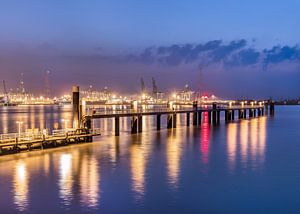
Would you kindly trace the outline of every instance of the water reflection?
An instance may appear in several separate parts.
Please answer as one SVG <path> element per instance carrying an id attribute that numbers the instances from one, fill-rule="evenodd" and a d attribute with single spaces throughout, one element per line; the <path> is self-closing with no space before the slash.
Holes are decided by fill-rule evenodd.
<path id="1" fill-rule="evenodd" d="M 168 132 L 167 145 L 166 145 L 167 165 L 167 169 L 168 181 L 171 185 L 172 187 L 176 189 L 178 187 L 178 183 L 180 171 L 180 164 L 182 148 L 181 146 L 182 140 L 182 134 L 180 129 L 173 129 Z"/>
<path id="2" fill-rule="evenodd" d="M 143 151 L 141 146 L 137 144 L 133 144 L 130 149 L 131 156 L 130 159 L 131 160 L 130 163 L 132 179 L 132 188 L 135 193 L 137 198 L 141 198 L 144 194 L 145 188 L 145 173 L 146 161 L 144 156 Z"/>
<path id="3" fill-rule="evenodd" d="M 204 164 L 208 164 L 209 158 L 209 153 L 210 135 L 210 125 L 208 121 L 208 112 L 204 112 L 203 115 L 203 121 L 201 129 L 201 141 L 200 148 L 202 156 L 202 161 Z"/>
<path id="4" fill-rule="evenodd" d="M 80 189 L 81 203 L 86 206 L 89 207 L 97 207 L 99 202 L 100 196 L 99 188 L 100 180 L 100 175 L 99 166 L 97 160 L 93 157 L 92 156 L 89 160 L 89 156 L 85 155 L 82 158 L 81 168 L 80 173 Z"/>
<path id="5" fill-rule="evenodd" d="M 72 155 L 70 154 L 62 154 L 59 161 L 59 195 L 64 205 L 70 205 L 73 197 L 72 189 L 73 185 L 72 170 Z"/>
<path id="6" fill-rule="evenodd" d="M 230 170 L 233 170 L 235 167 L 236 158 L 237 146 L 237 124 L 231 123 L 232 124 L 228 124 L 227 134 L 228 144 L 227 142 L 228 158 L 229 166 Z"/>
<path id="7" fill-rule="evenodd" d="M 27 209 L 29 201 L 29 196 L 28 198 L 29 192 L 29 176 L 27 171 L 27 167 L 25 163 L 21 161 L 16 162 L 15 171 L 13 175 L 13 179 L 14 197 L 14 204 L 15 204 L 18 211 L 24 211 Z"/>
<path id="8" fill-rule="evenodd" d="M 266 134 L 266 117 L 260 117 L 262 118 L 251 119 L 253 120 L 242 121 L 239 123 L 234 123 L 228 124 L 227 129 L 227 147 L 228 165 L 231 172 L 235 171 L 237 166 L 237 161 L 241 160 L 241 167 L 245 168 L 250 166 L 252 170 L 255 170 L 262 166 L 265 158 Z M 240 159 L 236 158 L 239 154 Z"/>
<path id="9" fill-rule="evenodd" d="M 243 120 L 243 121 L 240 122 L 240 150 L 242 151 L 240 151 L 242 166 L 245 168 L 247 166 L 248 154 L 248 121 Z"/>

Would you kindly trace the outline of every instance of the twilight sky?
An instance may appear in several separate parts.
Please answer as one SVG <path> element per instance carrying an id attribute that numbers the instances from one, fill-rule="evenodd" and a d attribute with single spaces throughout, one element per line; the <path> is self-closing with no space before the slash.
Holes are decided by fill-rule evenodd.
<path id="1" fill-rule="evenodd" d="M 96 88 L 107 86 L 117 91 L 136 92 L 140 89 L 140 77 L 144 78 L 147 87 L 151 88 L 151 77 L 155 77 L 160 90 L 178 90 L 188 83 L 194 90 L 209 92 L 224 97 L 233 98 L 270 97 L 300 97 L 300 54 L 299 39 L 300 1 L 296 0 L 279 1 L 275 0 L 253 0 L 249 1 L 233 0 L 187 0 L 183 1 L 165 0 L 153 0 L 149 1 L 133 0 L 28 0 L 24 1 L 14 0 L 0 0 L 0 78 L 6 80 L 9 88 L 17 88 L 20 74 L 24 73 L 25 87 L 36 94 L 42 93 L 45 73 L 50 70 L 51 93 L 55 95 L 67 92 L 73 83 L 86 87 L 91 84 Z"/>

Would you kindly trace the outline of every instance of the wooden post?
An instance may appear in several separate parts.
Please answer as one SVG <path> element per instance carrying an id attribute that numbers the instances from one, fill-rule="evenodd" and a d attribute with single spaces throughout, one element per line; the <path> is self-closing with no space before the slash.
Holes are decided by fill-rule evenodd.
<path id="1" fill-rule="evenodd" d="M 234 121 L 235 119 L 235 110 L 231 110 L 231 120 Z"/>
<path id="2" fill-rule="evenodd" d="M 265 105 L 265 114 L 268 115 L 269 113 L 269 106 L 267 102 Z"/>
<path id="3" fill-rule="evenodd" d="M 275 110 L 275 105 L 273 101 L 270 101 L 270 115 L 273 116 L 274 116 Z"/>
<path id="4" fill-rule="evenodd" d="M 217 113 L 217 124 L 221 123 L 220 122 L 220 110 L 218 110 Z"/>
<path id="5" fill-rule="evenodd" d="M 141 133 L 143 129 L 143 126 L 142 128 L 143 124 L 143 120 L 142 115 L 139 115 L 138 118 L 138 132 Z"/>
<path id="6" fill-rule="evenodd" d="M 261 115 L 261 109 L 259 108 L 257 109 L 258 115 L 259 118 Z"/>
<path id="7" fill-rule="evenodd" d="M 212 112 L 210 111 L 208 111 L 208 123 L 211 124 L 212 120 L 211 122 L 212 116 Z"/>
<path id="8" fill-rule="evenodd" d="M 195 110 L 193 113 L 193 125 L 196 126 L 197 124 L 197 114 L 198 114 Z"/>
<path id="9" fill-rule="evenodd" d="M 249 110 L 249 118 L 252 118 L 253 116 L 253 109 L 251 107 Z"/>
<path id="10" fill-rule="evenodd" d="M 120 132 L 119 127 L 120 120 L 119 116 L 116 116 L 115 119 L 115 136 L 119 136 Z"/>
<path id="11" fill-rule="evenodd" d="M 87 117 L 86 119 L 85 126 L 86 130 L 87 128 L 87 133 L 91 133 L 92 123 L 92 121 L 90 117 Z M 93 141 L 93 137 L 91 135 L 89 138 L 88 136 L 87 142 L 92 142 Z"/>
<path id="12" fill-rule="evenodd" d="M 197 115 L 198 115 L 197 121 L 199 126 L 200 124 L 201 126 L 202 118 L 202 111 L 199 111 Z"/>
<path id="13" fill-rule="evenodd" d="M 173 128 L 176 128 L 177 120 L 177 116 L 175 112 L 173 115 Z"/>
<path id="14" fill-rule="evenodd" d="M 241 119 L 242 117 L 242 110 L 240 108 L 238 111 L 238 119 Z"/>
<path id="15" fill-rule="evenodd" d="M 137 127 L 138 123 L 137 125 L 138 118 L 135 116 L 133 116 L 131 122 L 131 132 L 132 134 L 136 134 L 137 132 Z"/>
<path id="16" fill-rule="evenodd" d="M 197 113 L 198 115 L 197 111 L 198 107 L 197 106 L 197 101 L 194 101 L 193 104 L 193 125 L 196 126 L 197 124 L 197 118 L 198 116 Z"/>
<path id="17" fill-rule="evenodd" d="M 217 107 L 216 103 L 213 103 L 213 110 L 212 114 L 213 120 L 212 118 L 214 126 L 216 123 L 217 125 Z"/>
<path id="18" fill-rule="evenodd" d="M 161 114 L 157 114 L 157 130 L 160 130 L 161 126 Z"/>
<path id="19" fill-rule="evenodd" d="M 189 126 L 190 126 L 190 114 L 188 111 L 186 114 L 186 125 Z"/>
<path id="20" fill-rule="evenodd" d="M 79 128 L 80 126 L 80 103 L 79 105 L 80 99 L 79 90 L 79 86 L 73 86 L 72 89 L 72 99 L 73 115 L 73 128 Z"/>
<path id="21" fill-rule="evenodd" d="M 225 110 L 225 122 L 228 122 L 228 118 L 229 118 L 228 114 L 228 110 Z"/>
<path id="22" fill-rule="evenodd" d="M 173 122 L 173 115 L 172 114 L 168 114 L 167 117 L 167 128 L 170 129 L 172 128 Z"/>

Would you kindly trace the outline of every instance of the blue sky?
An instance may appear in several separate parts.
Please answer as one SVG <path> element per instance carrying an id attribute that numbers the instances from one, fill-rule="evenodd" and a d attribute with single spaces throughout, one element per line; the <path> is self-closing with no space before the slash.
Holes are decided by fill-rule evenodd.
<path id="1" fill-rule="evenodd" d="M 66 80 L 65 76 L 72 74 L 80 76 L 84 71 L 93 78 L 106 76 L 103 81 L 98 84 L 101 88 L 106 82 L 112 87 L 120 85 L 117 79 L 118 73 L 129 79 L 129 83 L 123 82 L 124 88 L 133 91 L 138 89 L 130 88 L 132 84 L 131 79 L 137 81 L 142 76 L 166 76 L 171 72 L 176 80 L 169 82 L 177 88 L 186 83 L 180 83 L 181 78 L 180 74 L 185 76 L 183 70 L 191 72 L 193 77 L 198 75 L 200 59 L 202 66 L 209 64 L 210 69 L 202 70 L 212 70 L 211 66 L 215 65 L 213 70 L 232 71 L 237 67 L 228 66 L 229 61 L 233 64 L 239 64 L 245 77 L 253 70 L 263 72 L 267 70 L 272 77 L 283 74 L 286 86 L 298 97 L 297 87 L 289 86 L 294 80 L 288 78 L 294 75 L 298 75 L 298 51 L 296 47 L 299 42 L 300 1 L 292 0 L 282 1 L 260 0 L 244 1 L 232 0 L 214 1 L 188 0 L 184 1 L 158 0 L 145 1 L 137 0 L 80 0 L 50 0 L 46 1 L 34 0 L 21 1 L 13 0 L 0 0 L 0 24 L 1 34 L 0 41 L 1 55 L 0 66 L 3 78 L 7 79 L 14 85 L 13 76 L 23 72 L 29 78 L 40 75 L 50 67 L 53 71 L 53 80 L 58 79 Z M 237 59 L 232 51 L 231 58 L 222 59 L 222 69 L 219 61 L 215 62 L 210 58 L 203 60 L 203 57 L 198 56 L 199 60 L 193 64 L 187 63 L 183 60 L 175 66 L 167 66 L 157 62 L 159 56 L 155 56 L 154 63 L 147 64 L 143 61 L 137 59 L 148 47 L 170 47 L 174 45 L 197 45 L 206 43 L 215 40 L 222 41 L 222 45 L 229 44 L 234 41 L 246 40 L 246 45 L 242 47 L 243 58 Z M 270 57 L 266 56 L 270 51 L 282 50 L 278 47 L 289 46 L 283 52 L 271 57 L 280 58 L 281 62 L 266 68 L 264 64 Z M 219 89 L 208 84 L 210 90 L 216 93 L 222 92 L 224 96 L 250 96 L 251 90 L 246 88 L 244 94 L 235 95 L 231 89 Z M 265 58 L 254 62 L 255 69 L 245 68 L 239 61 L 251 61 L 257 51 L 259 56 Z M 66 56 L 79 57 L 82 63 L 74 68 L 73 60 L 65 60 Z M 89 84 L 90 78 L 72 79 L 82 85 Z M 288 66 L 289 71 L 285 73 L 272 73 L 271 69 L 278 70 Z M 216 74 L 204 71 L 207 80 L 213 80 Z M 262 86 L 262 94 L 275 96 Z M 22 66 L 11 65 L 12 58 L 19 62 Z M 134 60 L 127 60 L 129 55 L 136 55 Z M 172 54 L 177 57 L 187 57 L 178 53 Z M 41 86 L 32 84 L 32 90 Z M 279 96 L 291 95 L 290 91 Z M 114 76 L 108 70 L 114 69 Z M 216 52 L 225 51 L 220 47 Z M 191 80 L 193 86 L 198 85 Z M 94 55 L 101 55 L 98 59 Z M 260 62 L 261 66 L 255 65 Z M 257 97 L 259 92 L 255 92 Z"/>
<path id="2" fill-rule="evenodd" d="M 0 12 L 2 39 L 13 42 L 18 41 L 27 43 L 38 42 L 47 42 L 73 45 L 77 43 L 84 45 L 102 45 L 107 47 L 120 45 L 124 48 L 146 46 L 157 44 L 167 44 L 205 41 L 213 39 L 219 39 L 230 40 L 242 38 L 258 40 L 260 47 L 269 46 L 275 43 L 296 43 L 300 32 L 298 26 L 300 2 L 296 0 L 281 1 L 259 0 L 244 1 L 236 0 L 217 1 L 211 0 L 204 1 L 198 0 L 177 1 L 171 0 L 153 0 L 149 1 L 131 0 L 80 0 L 51 0 L 46 1 L 32 0 L 25 1 L 11 0 L 1 0 L 0 7 Z"/>

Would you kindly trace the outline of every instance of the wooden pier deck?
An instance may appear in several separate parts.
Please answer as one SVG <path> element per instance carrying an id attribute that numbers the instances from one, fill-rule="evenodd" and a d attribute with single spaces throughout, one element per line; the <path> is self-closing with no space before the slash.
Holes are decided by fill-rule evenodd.
<path id="1" fill-rule="evenodd" d="M 215 103 L 209 106 L 200 106 L 200 107 L 195 104 L 192 108 L 170 109 L 172 108 L 150 109 L 132 109 L 96 111 L 89 115 L 85 115 L 82 122 L 86 128 L 90 128 L 93 119 L 111 118 L 114 119 L 114 126 L 115 136 L 119 136 L 120 132 L 119 124 L 121 117 L 127 117 L 131 118 L 131 133 L 135 134 L 143 131 L 143 125 L 142 121 L 144 116 L 156 116 L 157 126 L 157 130 L 161 130 L 161 115 L 167 115 L 167 129 L 176 128 L 176 114 L 186 114 L 186 125 L 190 126 L 191 117 L 190 114 L 192 114 L 192 125 L 201 125 L 202 117 L 202 113 L 207 113 L 209 123 L 215 124 L 219 124 L 221 119 L 221 112 L 224 112 L 224 118 L 225 122 L 229 122 L 235 120 L 235 115 L 238 115 L 238 119 L 243 119 L 256 117 L 265 115 L 265 110 L 268 114 L 268 105 L 241 105 L 231 106 L 217 105 Z M 270 114 L 274 114 L 274 105 L 270 105 Z"/>
<path id="2" fill-rule="evenodd" d="M 43 134 L 42 132 L 34 133 L 16 133 L 4 134 L 0 135 L 0 155 L 5 154 L 17 153 L 23 151 L 30 151 L 36 149 L 42 149 L 51 148 L 73 144 L 87 142 L 92 142 L 92 137 L 101 135 L 100 129 L 86 130 L 88 129 L 77 129 L 75 130 L 60 130 L 58 131 L 56 130 L 50 135 Z"/>

